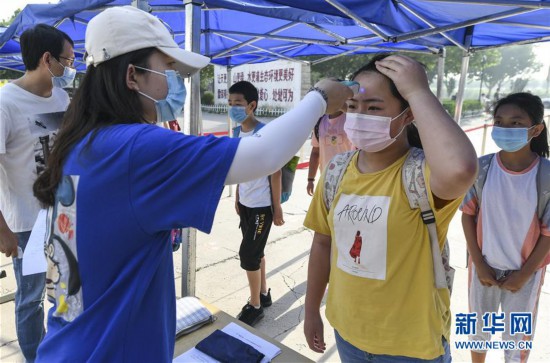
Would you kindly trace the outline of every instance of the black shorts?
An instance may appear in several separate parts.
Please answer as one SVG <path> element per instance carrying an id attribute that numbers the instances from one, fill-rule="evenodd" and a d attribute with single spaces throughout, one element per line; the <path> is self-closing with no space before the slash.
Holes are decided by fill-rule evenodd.
<path id="1" fill-rule="evenodd" d="M 241 243 L 239 252 L 240 260 L 240 264 L 243 269 L 249 271 L 256 271 L 260 269 L 261 258 L 264 257 L 264 249 L 267 242 L 273 219 L 271 206 L 256 208 L 250 208 L 238 203 L 240 219 L 240 227 L 243 235 L 243 239 Z"/>

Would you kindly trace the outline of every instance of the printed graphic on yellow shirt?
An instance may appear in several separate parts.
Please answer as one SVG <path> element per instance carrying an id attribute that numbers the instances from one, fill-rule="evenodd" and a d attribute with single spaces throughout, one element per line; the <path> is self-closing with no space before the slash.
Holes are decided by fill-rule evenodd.
<path id="1" fill-rule="evenodd" d="M 362 238 L 360 234 L 360 231 L 357 231 L 354 242 L 351 249 L 350 250 L 350 255 L 354 260 L 354 262 L 360 264 L 360 257 L 362 245 Z"/>
<path id="2" fill-rule="evenodd" d="M 386 196 L 369 196 L 347 195 L 342 193 L 334 210 L 334 219 L 335 239 L 338 250 L 337 267 L 347 273 L 355 276 L 372 279 L 385 280 L 386 276 L 387 244 L 387 230 L 388 214 L 391 198 Z"/>

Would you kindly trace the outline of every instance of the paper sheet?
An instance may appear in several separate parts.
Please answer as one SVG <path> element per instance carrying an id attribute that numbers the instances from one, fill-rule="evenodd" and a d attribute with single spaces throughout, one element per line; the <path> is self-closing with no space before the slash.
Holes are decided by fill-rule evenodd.
<path id="1" fill-rule="evenodd" d="M 221 330 L 227 334 L 232 336 L 252 346 L 265 355 L 261 362 L 262 363 L 268 363 L 275 357 L 281 353 L 281 349 L 274 345 L 234 323 L 230 323 Z M 192 348 L 174 359 L 173 363 L 190 363 L 194 362 L 207 363 L 216 363 L 218 361 L 203 353 L 194 348 Z"/>
<path id="2" fill-rule="evenodd" d="M 195 348 L 192 348 L 174 359 L 172 363 L 219 363 L 218 361 L 205 354 L 201 352 Z"/>
<path id="3" fill-rule="evenodd" d="M 46 221 L 47 211 L 43 208 L 39 213 L 34 225 L 29 239 L 23 254 L 22 269 L 23 275 L 28 275 L 45 272 L 47 267 L 44 251 L 44 244 L 46 236 Z"/>
<path id="4" fill-rule="evenodd" d="M 266 363 L 270 362 L 273 358 L 281 353 L 281 350 L 275 345 L 269 342 L 234 323 L 231 323 L 222 329 L 222 331 L 250 345 L 260 352 L 266 356 L 262 359 L 261 363 Z"/>

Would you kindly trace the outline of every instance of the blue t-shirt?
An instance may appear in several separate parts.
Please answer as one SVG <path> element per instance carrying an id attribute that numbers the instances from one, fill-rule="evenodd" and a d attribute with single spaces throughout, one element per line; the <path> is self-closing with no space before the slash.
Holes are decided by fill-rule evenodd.
<path id="1" fill-rule="evenodd" d="M 45 247 L 48 264 L 46 287 L 48 298 L 54 305 L 49 313 L 47 334 L 38 351 L 38 361 L 49 362 L 71 361 L 114 362 L 172 362 L 175 341 L 175 295 L 172 248 L 169 237 L 172 228 L 193 227 L 209 233 L 225 180 L 240 139 L 188 136 L 152 125 L 135 124 L 111 126 L 100 130 L 89 146 L 90 134 L 76 145 L 64 164 L 62 180 L 58 188 L 55 204 L 48 212 L 48 236 Z"/>

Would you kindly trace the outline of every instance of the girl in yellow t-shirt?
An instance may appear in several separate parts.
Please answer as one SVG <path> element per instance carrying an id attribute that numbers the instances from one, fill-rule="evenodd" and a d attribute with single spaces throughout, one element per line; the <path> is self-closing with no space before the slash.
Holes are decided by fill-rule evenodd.
<path id="1" fill-rule="evenodd" d="M 312 351 L 322 352 L 326 349 L 320 306 L 328 282 L 326 317 L 335 330 L 338 351 L 343 361 L 365 361 L 375 355 L 378 361 L 450 361 L 448 344 L 450 324 L 449 290 L 435 288 L 428 230 L 421 220 L 419 209 L 410 209 L 401 178 L 403 165 L 411 147 L 423 145 L 427 165 L 424 172 L 430 203 L 435 215 L 439 240 L 444 241 L 452 215 L 456 212 L 462 196 L 474 181 L 477 169 L 476 154 L 466 135 L 450 117 L 430 90 L 424 68 L 411 58 L 397 55 L 378 55 L 353 75 L 352 80 L 360 83 L 360 91 L 348 102 L 345 129 L 349 139 L 359 150 L 347 166 L 329 211 L 325 205 L 323 195 L 324 183 L 319 183 L 304 224 L 315 231 L 310 257 L 306 298 L 305 337 Z M 357 234 L 361 236 L 361 248 L 354 248 Z"/>

